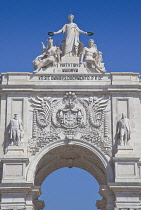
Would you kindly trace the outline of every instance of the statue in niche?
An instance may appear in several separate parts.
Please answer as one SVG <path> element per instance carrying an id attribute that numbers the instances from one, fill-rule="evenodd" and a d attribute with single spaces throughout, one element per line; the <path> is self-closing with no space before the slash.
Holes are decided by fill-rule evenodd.
<path id="1" fill-rule="evenodd" d="M 14 118 L 10 120 L 10 126 L 9 130 L 10 134 L 10 145 L 13 146 L 20 146 L 22 141 L 23 135 L 24 137 L 23 124 L 21 119 L 18 119 L 18 114 L 14 114 Z"/>
<path id="2" fill-rule="evenodd" d="M 105 70 L 104 63 L 102 63 L 102 52 L 98 51 L 97 48 L 96 44 L 94 44 L 94 40 L 92 39 L 91 38 L 88 42 L 88 47 L 84 47 L 83 51 L 80 57 L 80 61 L 82 64 L 84 58 L 85 60 L 85 66 L 89 68 L 95 68 L 100 72 L 102 73 L 106 71 Z"/>
<path id="3" fill-rule="evenodd" d="M 130 122 L 128 118 L 127 118 L 125 114 L 122 113 L 122 117 L 120 121 L 118 122 L 117 127 L 117 133 L 119 137 L 119 145 L 123 146 L 126 145 L 127 145 L 127 143 L 130 139 Z"/>
<path id="4" fill-rule="evenodd" d="M 53 46 L 53 40 L 50 36 L 47 41 L 48 43 L 48 47 L 46 48 L 42 42 L 42 48 L 43 54 L 36 57 L 37 58 L 33 61 L 33 65 L 36 70 L 33 72 L 39 72 L 41 68 L 45 67 L 48 68 L 46 67 L 51 67 L 55 66 L 57 62 L 60 62 L 60 56 L 62 52 L 61 51 L 59 47 L 55 46 Z"/>
<path id="5" fill-rule="evenodd" d="M 70 21 L 69 23 L 64 25 L 63 28 L 56 32 L 50 32 L 47 34 L 52 35 L 49 33 L 53 33 L 51 34 L 53 35 L 61 33 L 66 33 L 66 38 L 64 42 L 62 44 L 64 48 L 64 55 L 69 56 L 78 56 L 78 52 L 81 42 L 80 44 L 79 38 L 79 34 L 81 33 L 89 35 L 93 35 L 93 33 L 91 32 L 85 32 L 79 29 L 77 25 L 78 24 L 73 23 L 74 15 L 70 14 L 68 17 L 69 21 Z"/>

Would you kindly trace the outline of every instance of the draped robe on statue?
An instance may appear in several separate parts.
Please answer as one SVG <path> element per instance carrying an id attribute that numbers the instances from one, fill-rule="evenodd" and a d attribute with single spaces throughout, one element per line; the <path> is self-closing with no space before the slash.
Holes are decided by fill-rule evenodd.
<path id="1" fill-rule="evenodd" d="M 75 23 L 68 23 L 70 24 L 65 24 L 62 29 L 62 32 L 65 33 L 66 33 L 65 49 L 65 54 L 67 54 L 73 51 L 74 47 L 78 47 L 79 43 L 79 32 L 81 31 Z"/>

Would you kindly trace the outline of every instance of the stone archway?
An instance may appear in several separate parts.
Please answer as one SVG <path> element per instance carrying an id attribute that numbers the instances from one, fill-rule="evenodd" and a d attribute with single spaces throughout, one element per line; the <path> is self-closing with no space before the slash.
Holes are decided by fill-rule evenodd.
<path id="1" fill-rule="evenodd" d="M 103 197 L 103 200 L 97 202 L 97 207 L 102 209 L 106 209 L 106 208 L 110 209 L 111 203 L 110 201 L 110 207 L 108 204 L 108 195 L 102 193 L 102 190 L 105 191 L 108 182 L 113 182 L 114 178 L 111 162 L 110 164 L 110 159 L 107 155 L 107 157 L 95 147 L 90 145 L 87 143 L 83 143 L 77 140 L 73 140 L 70 144 L 65 144 L 64 141 L 52 144 L 49 148 L 45 148 L 35 157 L 34 158 L 34 163 L 31 159 L 30 164 L 27 173 L 27 180 L 31 182 L 34 182 L 35 186 L 41 186 L 42 183 L 46 177 L 54 171 L 61 168 L 66 167 L 70 167 L 68 168 L 75 167 L 80 168 L 85 170 L 95 177 L 99 184 L 101 189 L 100 192 Z M 36 202 L 36 207 L 41 201 L 37 201 L 37 197 L 34 203 Z M 109 194 L 110 196 L 111 198 L 111 194 Z M 113 202 L 114 204 L 114 199 Z"/>
<path id="2" fill-rule="evenodd" d="M 126 72 L 105 73 L 105 69 L 101 53 L 92 39 L 88 40 L 88 46 L 83 48 L 83 44 L 76 46 L 72 41 L 71 50 L 67 53 L 69 46 L 63 39 L 61 48 L 53 45 L 53 40 L 49 37 L 50 46 L 46 46 L 42 45 L 43 54 L 36 57 L 33 63 L 35 69 L 34 73 L 24 72 L 17 72 L 5 73 L 0 76 L 1 89 L 0 94 L 0 155 L 1 161 L 0 174 L 1 182 L 0 186 L 1 200 L 0 206 L 2 210 L 16 209 L 37 210 L 41 209 L 42 202 L 37 199 L 41 193 L 40 186 L 46 176 L 56 169 L 63 167 L 71 167 L 75 166 L 84 169 L 93 175 L 99 183 L 100 187 L 100 193 L 103 199 L 97 202 L 97 207 L 102 210 L 137 210 L 141 209 L 141 143 L 140 139 L 141 133 L 141 108 L 140 101 L 141 83 L 138 73 Z M 73 37 L 75 38 L 77 28 L 76 25 L 65 32 L 72 30 Z M 71 40 L 71 36 L 67 34 L 67 38 Z M 78 42 L 79 33 L 77 33 L 77 40 Z M 55 34 L 50 31 L 49 35 Z M 85 34 L 90 35 L 91 31 Z"/>

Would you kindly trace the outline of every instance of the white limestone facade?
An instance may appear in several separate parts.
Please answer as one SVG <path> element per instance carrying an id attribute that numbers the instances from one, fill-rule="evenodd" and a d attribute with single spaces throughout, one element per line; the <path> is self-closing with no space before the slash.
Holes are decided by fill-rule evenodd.
<path id="1" fill-rule="evenodd" d="M 1 113 L 0 139 L 1 143 L 0 151 L 1 163 L 1 182 L 0 186 L 1 196 L 1 209 L 43 209 L 43 203 L 37 199 L 41 192 L 40 186 L 45 178 L 55 170 L 64 167 L 79 167 L 91 173 L 97 180 L 100 186 L 100 193 L 103 197 L 102 201 L 97 201 L 97 207 L 102 210 L 140 209 L 141 205 L 140 197 L 141 183 L 141 164 L 140 160 L 141 156 L 141 144 L 140 140 L 141 132 L 140 126 L 141 122 L 140 87 L 139 73 L 107 73 L 103 74 L 97 73 L 70 73 L 50 74 L 40 73 L 36 74 L 30 73 L 16 73 L 3 73 L 1 76 Z M 23 123 L 24 136 L 20 145 L 10 145 L 9 123 L 16 112 Z M 126 114 L 130 122 L 130 133 L 131 137 L 128 141 L 126 145 L 119 145 L 117 129 L 117 125 L 123 113 Z"/>
<path id="2" fill-rule="evenodd" d="M 67 46 L 70 38 L 71 37 L 67 36 L 64 48 L 53 46 L 52 38 L 48 38 L 49 47 L 42 46 L 43 53 L 33 61 L 34 68 L 36 69 L 34 73 L 22 72 L 1 73 L 0 94 L 0 157 L 1 161 L 0 168 L 0 191 L 1 195 L 0 206 L 1 210 L 40 210 L 44 208 L 44 202 L 37 199 L 41 193 L 41 185 L 44 180 L 49 174 L 58 169 L 64 167 L 77 167 L 85 170 L 95 177 L 99 184 L 100 188 L 99 192 L 103 199 L 97 201 L 97 208 L 103 210 L 137 210 L 141 209 L 141 130 L 141 83 L 139 74 L 130 72 L 117 72 L 105 73 L 104 63 L 102 63 L 102 53 L 98 51 L 94 41 L 89 41 L 89 46 L 84 48 L 79 44 L 71 43 L 71 47 Z M 60 33 L 67 29 L 68 25 L 64 28 L 54 34 Z M 76 34 L 77 24 L 75 30 L 71 32 L 71 36 Z M 70 24 L 72 24 L 73 17 L 69 16 L 70 20 Z M 80 31 L 85 34 L 93 32 Z M 54 33 L 50 31 L 50 36 Z"/>

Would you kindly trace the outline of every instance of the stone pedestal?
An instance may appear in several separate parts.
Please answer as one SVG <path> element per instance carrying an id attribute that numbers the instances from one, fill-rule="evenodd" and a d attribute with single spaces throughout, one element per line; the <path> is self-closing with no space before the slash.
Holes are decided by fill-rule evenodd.
<path id="1" fill-rule="evenodd" d="M 139 160 L 140 158 L 135 155 L 133 148 L 129 145 L 125 145 L 127 146 L 119 146 L 116 154 L 114 158 L 113 159 L 115 163 L 115 183 L 111 184 L 110 183 L 110 188 L 111 188 L 115 195 L 116 199 L 115 203 L 116 209 L 122 209 L 126 208 L 131 209 L 139 209 L 140 205 L 140 196 L 141 184 L 139 184 L 140 180 L 139 171 L 139 166 L 138 168 Z"/>
<path id="2" fill-rule="evenodd" d="M 115 182 L 139 182 L 139 176 L 138 163 L 140 158 L 136 156 L 134 152 L 132 147 L 130 146 L 120 146 L 119 145 L 118 150 L 114 158 L 113 159 L 115 163 Z"/>
<path id="3" fill-rule="evenodd" d="M 3 172 L 2 183 L 24 183 L 26 179 L 26 173 L 25 169 L 29 161 L 28 162 L 28 158 L 20 158 L 16 157 L 10 158 L 11 157 L 7 158 L 3 158 L 2 160 L 3 166 Z"/>
<path id="4" fill-rule="evenodd" d="M 6 149 L 5 153 L 5 157 L 11 157 L 9 156 L 14 157 L 12 156 L 19 157 L 26 157 L 26 151 L 25 147 L 21 146 L 8 146 Z"/>
<path id="5" fill-rule="evenodd" d="M 79 64 L 79 57 L 75 56 L 77 57 L 71 57 L 63 56 L 61 59 L 61 63 L 73 63 L 71 64 L 75 63 Z M 71 67 L 71 66 L 70 65 L 70 67 Z"/>
<path id="6" fill-rule="evenodd" d="M 29 160 L 26 155 L 25 150 L 26 149 L 22 146 L 8 146 L 6 149 L 6 153 L 2 159 L 1 160 L 3 164 L 3 172 L 2 183 L 24 183 L 26 179 L 26 173 L 25 169 L 29 162 Z"/>

